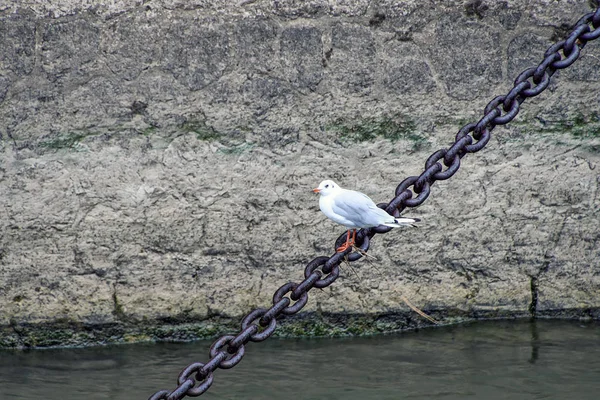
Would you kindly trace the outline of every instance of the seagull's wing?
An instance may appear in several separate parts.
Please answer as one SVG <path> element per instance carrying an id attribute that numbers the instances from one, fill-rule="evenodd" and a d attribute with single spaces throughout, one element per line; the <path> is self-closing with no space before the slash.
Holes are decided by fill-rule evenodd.
<path id="1" fill-rule="evenodd" d="M 377 207 L 375 203 L 366 195 L 356 191 L 348 190 L 344 190 L 337 195 L 332 203 L 332 208 L 334 212 L 353 222 L 358 227 L 366 227 L 377 226 L 386 222 L 393 222 L 393 217 L 388 214 L 383 210 Z"/>

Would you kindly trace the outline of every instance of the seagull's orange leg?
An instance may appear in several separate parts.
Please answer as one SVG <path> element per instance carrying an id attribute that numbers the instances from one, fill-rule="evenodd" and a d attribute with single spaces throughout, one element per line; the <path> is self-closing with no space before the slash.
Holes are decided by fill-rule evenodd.
<path id="1" fill-rule="evenodd" d="M 352 229 L 352 240 L 350 237 L 350 230 L 347 231 L 347 238 L 345 244 L 341 246 L 336 249 L 337 252 L 342 252 L 346 250 L 350 247 L 354 245 L 355 241 L 356 231 L 356 229 Z"/>
<path id="2" fill-rule="evenodd" d="M 350 230 L 347 231 L 347 236 L 345 244 L 344 244 L 336 249 L 337 252 L 342 252 L 349 248 L 350 246 Z"/>

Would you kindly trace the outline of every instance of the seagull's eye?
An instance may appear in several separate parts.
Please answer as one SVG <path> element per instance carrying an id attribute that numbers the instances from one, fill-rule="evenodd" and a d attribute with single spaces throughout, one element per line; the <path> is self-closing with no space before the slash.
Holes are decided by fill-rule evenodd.
<path id="1" fill-rule="evenodd" d="M 325 188 L 329 188 L 329 184 L 327 184 L 326 183 Z"/>

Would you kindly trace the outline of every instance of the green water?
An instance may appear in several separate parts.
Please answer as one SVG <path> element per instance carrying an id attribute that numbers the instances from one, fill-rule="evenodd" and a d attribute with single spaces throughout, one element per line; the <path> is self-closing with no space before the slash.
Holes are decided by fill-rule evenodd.
<path id="1" fill-rule="evenodd" d="M 501 321 L 432 329 L 395 335 L 360 338 L 300 340 L 271 339 L 261 343 L 249 343 L 243 361 L 231 370 L 218 370 L 215 374 L 215 382 L 203 399 L 452 399 L 561 399 L 600 399 L 600 323 L 585 323 L 558 321 Z M 0 399 L 90 399 L 145 399 L 156 390 L 174 387 L 177 374 L 190 362 L 207 360 L 209 341 L 181 344 L 146 344 L 83 349 L 62 349 L 0 352 Z"/>

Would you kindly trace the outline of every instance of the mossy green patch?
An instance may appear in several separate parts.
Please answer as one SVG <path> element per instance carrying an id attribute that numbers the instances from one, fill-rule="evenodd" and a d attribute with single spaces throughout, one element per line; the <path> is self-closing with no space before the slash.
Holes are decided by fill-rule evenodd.
<path id="1" fill-rule="evenodd" d="M 512 125 L 520 128 L 524 134 L 551 134 L 556 135 L 557 144 L 566 144 L 560 140 L 558 135 L 564 136 L 568 135 L 578 139 L 600 138 L 600 113 L 592 113 L 588 116 L 581 113 L 577 113 L 567 118 L 554 120 L 544 119 L 537 119 L 540 124 L 533 124 L 527 121 L 513 121 Z"/>
<path id="2" fill-rule="evenodd" d="M 290 319 L 283 320 L 275 334 L 279 337 L 328 337 L 361 336 L 393 332 L 410 329 L 414 329 L 424 325 L 431 325 L 423 319 L 412 319 L 409 314 L 400 313 L 392 315 L 379 315 L 333 314 L 325 315 L 313 314 L 303 315 Z"/>
<path id="3" fill-rule="evenodd" d="M 187 324 L 167 325 L 161 325 L 153 327 L 149 327 L 141 329 L 142 335 L 152 338 L 153 340 L 170 341 L 185 341 L 205 339 L 210 339 L 226 332 L 228 324 L 218 325 L 207 323 L 185 323 Z M 229 327 L 230 331 L 234 327 Z"/>
<path id="4" fill-rule="evenodd" d="M 325 126 L 325 131 L 336 133 L 342 141 L 359 142 L 371 141 L 380 138 L 387 139 L 393 142 L 401 140 L 411 141 L 413 150 L 417 150 L 426 147 L 429 143 L 426 138 L 416 133 L 416 123 L 412 120 L 406 117 L 400 116 L 379 116 L 353 121 L 347 121 L 340 119 L 333 121 Z"/>
<path id="5" fill-rule="evenodd" d="M 29 324 L 18 324 L 14 323 L 7 326 L 0 326 L 0 348 L 23 348 L 69 346 L 85 346 L 109 344 L 157 341 L 187 341 L 205 339 L 210 339 L 228 332 L 232 332 L 239 328 L 239 320 L 218 317 L 213 320 L 170 324 L 158 321 L 132 322 L 130 317 L 127 322 L 120 321 L 101 324 L 88 324 L 76 321 L 60 320 L 51 323 Z"/>
<path id="6" fill-rule="evenodd" d="M 222 135 L 218 132 L 212 127 L 207 125 L 205 120 L 188 120 L 181 125 L 182 129 L 187 132 L 191 132 L 195 134 L 198 140 L 208 141 L 212 141 L 220 139 Z"/>
<path id="7" fill-rule="evenodd" d="M 126 343 L 132 343 L 149 342 L 153 341 L 152 337 L 146 334 L 131 334 L 127 333 L 123 335 L 123 341 Z"/>
<path id="8" fill-rule="evenodd" d="M 149 126 L 141 131 L 141 134 L 144 136 L 151 136 L 155 134 L 157 130 L 157 127 L 155 126 Z"/>
<path id="9" fill-rule="evenodd" d="M 322 319 L 310 319 L 310 320 L 287 322 L 281 325 L 276 332 L 277 337 L 327 337 L 344 336 L 345 330 L 333 323 Z"/>
<path id="10" fill-rule="evenodd" d="M 91 135 L 80 132 L 72 132 L 68 133 L 64 133 L 54 137 L 42 139 L 39 144 L 40 147 L 57 150 L 74 148 L 75 146 L 85 138 Z"/>
<path id="11" fill-rule="evenodd" d="M 218 152 L 223 154 L 232 155 L 238 155 L 251 150 L 256 146 L 254 143 L 250 143 L 244 142 L 245 143 L 236 144 L 219 148 Z"/>
<path id="12" fill-rule="evenodd" d="M 199 319 L 186 314 L 152 320 L 142 318 L 92 324 L 67 319 L 57 320 L 50 323 L 28 324 L 20 324 L 13 321 L 8 326 L 0 326 L 0 348 L 19 348 L 69 346 L 80 346 L 157 341 L 187 341 L 214 338 L 224 334 L 232 334 L 239 331 L 240 317 L 214 316 L 207 319 Z M 360 336 L 396 332 L 421 328 L 432 324 L 409 310 L 404 310 L 382 314 L 301 313 L 279 319 L 274 335 L 278 337 L 329 337 Z M 423 310 L 445 325 L 470 321 L 476 319 L 503 318 L 521 318 L 531 316 L 526 311 L 516 312 L 500 310 L 472 310 L 468 311 L 455 309 L 431 310 Z M 575 316 L 579 315 L 576 309 Z"/>
<path id="13" fill-rule="evenodd" d="M 568 118 L 557 120 L 544 120 L 542 129 L 540 130 L 546 133 L 568 134 L 573 137 L 581 139 L 592 138 L 596 138 L 600 137 L 600 115 L 597 113 L 593 113 L 589 115 L 584 115 L 581 113 L 577 113 Z"/>

